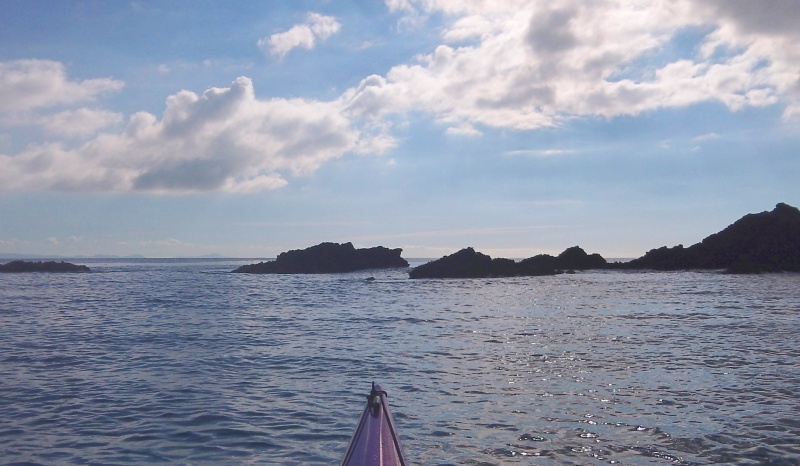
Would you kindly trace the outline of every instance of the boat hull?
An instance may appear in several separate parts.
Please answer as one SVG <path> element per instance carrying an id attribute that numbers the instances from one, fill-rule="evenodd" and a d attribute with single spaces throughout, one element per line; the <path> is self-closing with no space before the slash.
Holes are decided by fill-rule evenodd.
<path id="1" fill-rule="evenodd" d="M 406 465 L 406 463 L 388 403 L 386 393 L 380 385 L 374 384 L 366 405 L 342 462 L 342 466 L 393 466 Z"/>

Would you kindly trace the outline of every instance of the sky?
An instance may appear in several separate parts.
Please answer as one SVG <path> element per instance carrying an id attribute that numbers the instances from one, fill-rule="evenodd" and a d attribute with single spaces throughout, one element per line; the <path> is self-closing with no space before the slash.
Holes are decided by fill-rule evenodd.
<path id="1" fill-rule="evenodd" d="M 71 256 L 102 255 L 269 257 L 326 241 L 403 249 L 404 258 L 437 258 L 469 246 L 494 257 L 523 258 L 543 253 L 556 254 L 575 245 L 608 258 L 638 257 L 654 247 L 694 244 L 745 215 L 773 209 L 777 203 L 800 204 L 800 0 L 392 0 L 235 2 L 208 0 L 3 0 L 0 4 L 0 253 Z"/>

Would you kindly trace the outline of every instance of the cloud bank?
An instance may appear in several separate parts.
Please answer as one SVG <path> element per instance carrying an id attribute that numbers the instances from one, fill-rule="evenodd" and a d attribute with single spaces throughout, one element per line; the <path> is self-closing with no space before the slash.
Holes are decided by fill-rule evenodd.
<path id="1" fill-rule="evenodd" d="M 786 99 L 786 117 L 799 113 L 800 94 L 800 34 L 788 18 L 796 18 L 800 7 L 793 1 L 750 2 L 743 0 L 649 2 L 610 0 L 587 2 L 575 0 L 535 1 L 509 1 L 387 0 L 388 8 L 418 17 L 443 13 L 448 19 L 441 32 L 442 44 L 431 53 L 418 56 L 418 63 L 397 65 L 384 76 L 369 76 L 347 94 L 353 114 L 377 116 L 422 108 L 444 124 L 460 131 L 475 125 L 523 130 L 555 126 L 572 117 L 599 116 L 608 118 L 713 101 L 721 102 L 734 112 L 749 106 L 767 106 Z M 669 48 L 687 31 L 706 31 L 695 54 L 670 57 Z"/>
<path id="2" fill-rule="evenodd" d="M 299 99 L 278 99 L 260 100 L 255 97 L 252 80 L 240 76 L 229 88 L 211 88 L 201 96 L 187 90 L 168 97 L 162 119 L 146 112 L 139 112 L 130 117 L 124 130 L 119 134 L 103 133 L 73 149 L 59 142 L 36 145 L 16 155 L 0 155 L 0 184 L 7 189 L 37 189 L 68 191 L 137 191 L 161 193 L 185 193 L 209 191 L 250 192 L 274 189 L 287 185 L 286 176 L 302 176 L 313 172 L 324 163 L 350 152 L 369 151 L 387 147 L 382 134 L 358 129 L 343 115 L 337 102 L 323 102 Z"/>
<path id="3" fill-rule="evenodd" d="M 409 19 L 408 25 L 440 20 L 441 43 L 409 63 L 398 64 L 383 75 L 370 75 L 332 101 L 255 97 L 252 80 L 242 76 L 225 88 L 212 88 L 200 95 L 185 90 L 168 97 L 162 118 L 143 111 L 126 117 L 96 105 L 105 94 L 121 91 L 124 83 L 110 78 L 71 80 L 62 63 L 44 60 L 25 60 L 0 63 L 0 124 L 7 128 L 22 124 L 33 125 L 64 140 L 33 144 L 16 154 L 0 154 L 0 184 L 4 189 L 126 191 L 177 193 L 212 191 L 250 192 L 280 188 L 292 177 L 310 174 L 324 164 L 350 153 L 385 153 L 397 144 L 391 133 L 393 119 L 410 111 L 428 113 L 450 134 L 475 138 L 488 128 L 527 131 L 562 125 L 571 119 L 591 117 L 611 118 L 717 101 L 734 113 L 748 107 L 783 105 L 785 118 L 800 117 L 800 30 L 793 24 L 799 10 L 796 0 L 676 0 L 672 2 L 547 0 L 386 0 L 387 9 Z M 269 54 L 282 57 L 297 47 L 309 49 L 339 31 L 341 25 L 332 17 L 310 12 L 306 22 L 257 42 Z M 115 126 L 118 131 L 99 132 Z"/>
<path id="4" fill-rule="evenodd" d="M 72 81 L 68 79 L 65 66 L 61 63 L 49 60 L 17 60 L 0 64 L 0 111 L 4 113 L 27 111 L 43 107 L 51 107 L 95 100 L 101 95 L 121 89 L 125 85 L 120 81 L 108 78 L 93 79 L 81 81 Z"/>

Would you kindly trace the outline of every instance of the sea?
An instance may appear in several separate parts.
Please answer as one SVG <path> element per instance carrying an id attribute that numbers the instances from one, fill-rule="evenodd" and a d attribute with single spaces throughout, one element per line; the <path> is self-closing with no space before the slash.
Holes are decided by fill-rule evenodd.
<path id="1" fill-rule="evenodd" d="M 406 269 L 372 270 L 343 274 L 299 275 L 253 275 L 229 273 L 252 259 L 75 259 L 93 270 L 88 274 L 0 274 L 0 464 L 42 464 L 121 465 L 132 464 L 331 465 L 340 462 L 374 381 L 385 388 L 407 459 L 416 465 L 702 465 L 707 464 L 800 465 L 800 274 L 728 275 L 715 272 L 659 272 L 593 271 L 542 277 L 429 280 L 410 280 Z"/>

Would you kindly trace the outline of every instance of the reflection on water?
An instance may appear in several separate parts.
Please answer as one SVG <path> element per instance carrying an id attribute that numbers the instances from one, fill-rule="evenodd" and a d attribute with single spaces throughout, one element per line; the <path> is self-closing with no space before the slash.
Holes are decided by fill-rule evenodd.
<path id="1" fill-rule="evenodd" d="M 85 275 L 0 275 L 0 446 L 4 461 L 41 463 L 138 463 L 142 462 L 296 464 L 334 464 L 340 459 L 373 379 L 386 387 L 407 453 L 416 464 L 800 464 L 800 357 L 798 275 L 732 276 L 709 273 L 648 273 L 596 272 L 572 275 L 481 280 L 409 280 L 403 271 L 377 271 L 340 275 L 256 276 L 224 273 L 241 264 L 234 261 L 117 261 L 89 264 L 96 273 Z"/>

